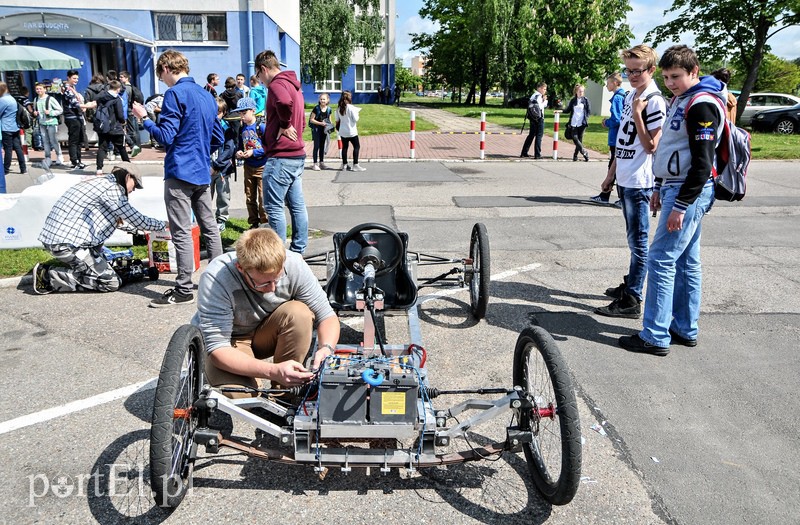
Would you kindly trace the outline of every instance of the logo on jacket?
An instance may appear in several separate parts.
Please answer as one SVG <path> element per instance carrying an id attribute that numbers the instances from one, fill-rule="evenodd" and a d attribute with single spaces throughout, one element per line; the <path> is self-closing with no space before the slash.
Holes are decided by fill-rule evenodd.
<path id="1" fill-rule="evenodd" d="M 715 134 L 716 130 L 712 126 L 713 122 L 699 122 L 699 127 L 700 126 L 695 135 L 695 140 L 700 141 L 715 141 Z"/>

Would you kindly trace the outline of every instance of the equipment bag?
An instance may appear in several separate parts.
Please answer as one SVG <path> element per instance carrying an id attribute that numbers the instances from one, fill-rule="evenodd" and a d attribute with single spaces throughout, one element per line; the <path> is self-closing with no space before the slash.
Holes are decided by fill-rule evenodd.
<path id="1" fill-rule="evenodd" d="M 543 118 L 543 113 L 537 98 L 534 98 L 529 101 L 527 109 L 526 116 L 531 122 L 537 122 Z"/>
<path id="2" fill-rule="evenodd" d="M 107 103 L 102 105 L 97 106 L 93 119 L 93 128 L 96 133 L 101 134 L 107 134 L 111 131 L 110 104 Z M 110 102 L 115 102 L 115 100 L 111 100 Z"/>
<path id="3" fill-rule="evenodd" d="M 714 94 L 702 92 L 691 98 L 686 108 L 686 112 L 697 97 L 707 94 L 712 95 L 719 105 L 722 111 L 723 119 L 722 131 L 719 144 L 716 149 L 716 163 L 712 171 L 715 187 L 715 198 L 727 201 L 739 201 L 744 198 L 746 191 L 746 178 L 751 158 L 751 136 L 747 131 L 737 126 L 725 117 L 726 113 L 726 107 L 724 102 Z"/>
<path id="4" fill-rule="evenodd" d="M 31 114 L 26 107 L 22 105 L 18 100 L 17 105 L 16 122 L 18 127 L 22 129 L 27 129 L 32 127 L 33 123 L 33 119 Z"/>

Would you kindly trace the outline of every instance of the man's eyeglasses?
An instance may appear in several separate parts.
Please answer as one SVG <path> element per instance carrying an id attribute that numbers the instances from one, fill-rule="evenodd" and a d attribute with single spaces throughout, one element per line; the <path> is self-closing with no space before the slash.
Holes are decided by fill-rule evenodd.
<path id="1" fill-rule="evenodd" d="M 276 279 L 272 280 L 265 281 L 260 283 L 256 283 L 252 276 L 242 267 L 242 270 L 250 282 L 251 287 L 256 290 L 264 290 L 270 287 L 277 287 L 278 282 L 285 276 L 285 272 L 286 271 L 282 270 L 280 275 Z"/>
<path id="2" fill-rule="evenodd" d="M 624 74 L 630 77 L 634 77 L 642 75 L 645 72 L 649 70 L 647 69 L 634 69 L 632 70 L 624 67 L 623 72 Z"/>

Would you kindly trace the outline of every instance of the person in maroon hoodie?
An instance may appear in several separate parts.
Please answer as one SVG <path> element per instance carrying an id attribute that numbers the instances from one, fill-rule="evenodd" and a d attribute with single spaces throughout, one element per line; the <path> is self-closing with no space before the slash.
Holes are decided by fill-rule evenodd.
<path id="1" fill-rule="evenodd" d="M 304 100 L 300 83 L 294 71 L 280 71 L 281 64 L 273 51 L 265 50 L 258 54 L 255 61 L 256 76 L 268 89 L 266 108 L 266 126 L 262 142 L 267 159 L 263 173 L 263 199 L 270 227 L 285 241 L 286 237 L 286 221 L 283 207 L 285 203 L 289 210 L 292 224 L 292 238 L 289 250 L 302 254 L 306 249 L 308 238 L 308 218 L 302 190 L 302 178 L 306 155 L 302 135 L 305 125 Z"/>

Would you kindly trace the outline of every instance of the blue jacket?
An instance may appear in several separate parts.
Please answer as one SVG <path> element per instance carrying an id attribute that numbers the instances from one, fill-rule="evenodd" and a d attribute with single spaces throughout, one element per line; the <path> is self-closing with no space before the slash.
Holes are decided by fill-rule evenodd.
<path id="1" fill-rule="evenodd" d="M 606 119 L 606 125 L 609 129 L 608 136 L 608 146 L 615 146 L 619 129 L 626 93 L 625 89 L 619 88 L 613 94 L 611 100 L 610 117 Z"/>
<path id="2" fill-rule="evenodd" d="M 17 100 L 9 93 L 7 93 L 0 98 L 0 126 L 4 132 L 18 132 L 19 128 L 16 122 L 16 115 L 18 107 L 17 104 Z"/>
<path id="3" fill-rule="evenodd" d="M 266 98 L 267 97 L 266 90 L 263 85 L 260 84 L 256 86 L 251 87 L 249 96 L 256 102 L 256 115 L 263 115 L 265 110 Z"/>
<path id="4" fill-rule="evenodd" d="M 211 153 L 219 148 L 224 142 L 224 133 L 217 117 L 217 105 L 212 95 L 195 83 L 193 78 L 186 76 L 165 92 L 158 126 L 150 120 L 145 121 L 144 127 L 158 142 L 166 147 L 166 154 L 164 163 L 165 179 L 177 179 L 196 185 L 211 184 Z"/>

